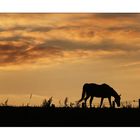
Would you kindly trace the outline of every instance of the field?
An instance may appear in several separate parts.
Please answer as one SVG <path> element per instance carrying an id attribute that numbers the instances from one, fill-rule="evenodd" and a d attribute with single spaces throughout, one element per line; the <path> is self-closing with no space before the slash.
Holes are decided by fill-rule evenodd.
<path id="1" fill-rule="evenodd" d="M 112 108 L 73 108 L 67 107 L 57 108 L 33 107 L 19 107 L 5 106 L 1 106 L 0 109 L 0 126 L 47 126 L 51 127 L 54 126 L 59 127 L 66 126 L 73 126 L 77 127 L 82 126 L 84 127 L 89 126 L 89 127 L 96 126 L 96 127 L 101 126 L 129 126 L 140 126 L 140 109 L 138 108 L 120 108 L 116 109 Z"/>

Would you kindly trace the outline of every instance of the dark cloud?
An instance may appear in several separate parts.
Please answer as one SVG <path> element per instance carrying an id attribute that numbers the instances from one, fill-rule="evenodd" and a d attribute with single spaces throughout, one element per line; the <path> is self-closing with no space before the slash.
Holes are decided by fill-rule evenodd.
<path id="1" fill-rule="evenodd" d="M 44 47 L 45 48 L 47 46 L 54 46 L 60 48 L 58 49 L 67 50 L 78 50 L 76 49 L 91 50 L 95 51 L 98 50 L 106 50 L 111 51 L 115 50 L 132 51 L 136 51 L 140 49 L 140 47 L 135 46 L 134 44 L 133 48 L 131 44 L 130 45 L 123 43 L 117 43 L 115 40 L 111 39 L 104 39 L 100 42 L 98 43 L 83 41 L 76 41 L 59 39 L 55 39 L 53 40 L 48 40 L 40 45 L 40 47 Z"/>
<path id="2" fill-rule="evenodd" d="M 116 19 L 123 18 L 132 18 L 137 19 L 135 18 L 140 18 L 140 14 L 138 13 L 97 13 L 99 14 L 95 14 L 96 18 L 110 19 L 115 19 L 118 18 Z"/>
<path id="3" fill-rule="evenodd" d="M 0 27 L 0 32 L 8 31 L 14 34 L 12 36 L 8 36 L 5 32 L 5 36 L 0 36 L 0 65 L 10 65 L 15 64 L 32 63 L 36 63 L 37 59 L 43 58 L 51 60 L 53 56 L 54 57 L 61 57 L 61 58 L 65 57 L 63 53 L 65 51 L 68 53 L 72 51 L 76 54 L 80 50 L 82 55 L 87 55 L 84 51 L 90 51 L 95 53 L 101 51 L 105 51 L 114 54 L 119 51 L 122 51 L 121 58 L 116 55 L 116 58 L 121 59 L 135 59 L 140 59 L 139 55 L 140 49 L 139 43 L 132 44 L 132 41 L 129 45 L 128 43 L 130 39 L 128 38 L 128 42 L 124 42 L 127 40 L 119 41 L 117 37 L 125 37 L 120 34 L 118 35 L 114 34 L 118 31 L 127 32 L 132 31 L 135 33 L 140 33 L 140 28 L 139 24 L 131 24 L 133 23 L 127 25 L 122 23 L 120 19 L 125 19 L 127 18 L 135 20 L 140 18 L 139 14 L 110 14 L 87 14 L 81 15 L 83 14 L 77 14 L 70 17 L 65 20 L 64 24 L 55 23 L 50 26 L 50 24 L 43 25 L 34 23 L 32 24 L 15 25 L 7 27 Z M 112 23 L 111 27 L 99 25 L 95 25 L 87 23 L 87 19 L 93 19 L 92 18 L 99 19 L 97 18 L 104 19 L 111 19 L 111 20 L 115 19 L 119 20 L 121 24 L 117 25 L 117 24 L 113 25 Z M 39 34 L 38 32 L 42 33 L 47 32 L 52 32 L 50 31 L 54 31 L 51 37 L 49 34 Z M 110 58 L 108 57 L 114 58 L 114 56 L 108 56 L 106 54 L 104 58 Z M 109 33 L 113 36 L 109 38 L 107 33 Z M 21 16 L 30 18 L 26 15 L 21 15 Z M 80 22 L 80 20 L 85 20 L 86 22 Z M 134 40 L 137 38 L 132 36 Z M 34 32 L 37 32 L 34 37 Z M 13 32 L 15 31 L 22 31 L 20 32 Z M 128 37 L 131 35 L 132 34 L 128 34 Z M 97 41 L 94 41 L 94 37 L 95 39 Z M 63 35 L 64 33 L 64 37 L 62 37 Z M 76 21 L 72 22 L 69 21 Z M 60 32 L 60 37 L 59 35 Z M 99 36 L 99 41 L 98 39 Z"/>
<path id="4" fill-rule="evenodd" d="M 1 27 L 0 30 L 0 32 L 4 32 L 5 30 L 5 29 Z"/>
<path id="5" fill-rule="evenodd" d="M 0 28 L 0 32 L 4 32 L 7 31 L 12 32 L 10 31 L 15 31 L 22 30 L 20 31 L 28 30 L 30 28 L 28 26 L 18 25 L 10 27 L 5 27 L 5 26 Z M 1 18 L 1 14 L 0 16 Z"/>
<path id="6" fill-rule="evenodd" d="M 9 31 L 24 31 L 33 32 L 37 31 L 41 32 L 45 32 L 49 31 L 53 29 L 54 28 L 50 27 L 44 26 L 46 27 L 38 26 L 33 26 L 35 25 L 29 26 L 21 25 L 20 27 L 19 25 L 17 26 L 7 28 L 3 27 L 4 28 L 0 28 L 0 32 Z"/>
<path id="7" fill-rule="evenodd" d="M 21 47 L 17 46 L 16 46 L 12 44 L 8 44 L 4 45 L 0 45 L 0 55 L 1 59 L 0 60 L 0 64 L 3 65 L 14 64 L 19 63 L 19 57 L 22 57 L 24 55 L 25 49 L 28 47 L 26 46 L 19 46 Z"/>
<path id="8" fill-rule="evenodd" d="M 126 51 L 127 52 L 134 51 L 134 52 L 139 50 L 140 48 L 140 47 L 135 46 L 135 45 L 123 43 L 116 42 L 114 39 L 106 39 L 104 40 L 103 40 L 99 43 L 93 45 L 93 49 L 96 50 L 106 50 L 110 51 L 117 50 Z"/>
<path id="9" fill-rule="evenodd" d="M 31 32 L 37 32 L 35 31 L 40 32 L 48 32 L 55 29 L 56 28 L 50 27 L 45 27 L 35 26 L 37 27 L 32 27 L 28 30 Z"/>
<path id="10" fill-rule="evenodd" d="M 89 43 L 85 41 L 81 41 L 61 40 L 55 39 L 53 40 L 47 40 L 46 42 L 30 47 L 31 46 L 27 44 L 21 45 L 16 45 L 12 43 L 8 43 L 5 45 L 0 44 L 0 63 L 1 67 L 3 65 L 22 64 L 31 63 L 35 63 L 39 60 L 37 59 L 43 58 L 51 60 L 53 56 L 54 57 L 61 57 L 61 58 L 65 57 L 63 54 L 64 51 L 68 51 L 66 52 L 68 53 L 72 51 L 76 54 L 78 50 L 81 50 L 81 55 L 87 55 L 86 53 L 82 53 L 82 51 L 90 51 L 95 53 L 101 51 L 112 52 L 110 53 L 115 54 L 115 52 L 121 51 L 125 53 L 121 54 L 121 58 L 115 55 L 116 58 L 121 59 L 125 59 L 129 57 L 135 57 L 132 59 L 140 59 L 139 53 L 140 51 L 140 46 L 135 46 L 123 44 L 118 43 L 113 40 L 104 40 L 99 43 Z M 110 56 L 104 55 L 102 57 L 106 58 L 106 59 L 111 57 L 113 59 L 114 56 Z"/>
<path id="11" fill-rule="evenodd" d="M 118 26 L 108 27 L 107 30 L 110 31 L 129 31 L 140 32 L 140 25 L 134 25 L 136 26 L 132 25 L 121 25 L 123 26 Z"/>
<path id="12" fill-rule="evenodd" d="M 0 37 L 0 41 L 23 41 L 24 39 L 25 42 L 30 41 L 33 41 L 35 39 L 33 37 L 29 37 L 18 35 L 12 35 L 14 36 L 6 37 Z M 23 42 L 23 43 L 24 43 L 24 42 Z"/>
<path id="13" fill-rule="evenodd" d="M 101 52 L 99 55 L 99 57 L 102 59 L 108 59 L 114 61 L 112 60 L 123 61 L 131 61 L 129 62 L 135 61 L 139 61 L 140 59 L 140 44 L 139 46 L 134 44 L 130 44 L 115 42 L 117 41 L 109 39 L 105 39 L 98 43 L 92 43 L 76 41 L 64 40 L 51 40 L 41 45 L 45 47 L 47 43 L 48 45 L 57 47 L 61 50 L 64 50 L 68 52 L 71 51 L 75 52 L 75 54 L 78 53 L 78 50 L 81 50 L 79 57 L 82 56 L 87 56 L 88 58 L 88 54 L 84 52 L 86 51 L 93 52 L 93 59 L 95 54 Z M 108 53 L 102 53 L 102 51 Z"/>
<path id="14" fill-rule="evenodd" d="M 82 28 L 79 26 L 57 26 L 59 27 L 55 26 L 39 26 L 33 25 L 35 26 L 31 26 L 25 27 L 27 26 L 22 26 L 11 28 L 11 30 L 28 30 L 30 32 L 48 32 L 54 30 L 72 30 Z"/>
<path id="15" fill-rule="evenodd" d="M 15 26 L 8 29 L 6 30 L 28 30 L 32 27 L 23 25 L 17 25 L 19 26 Z"/>
<path id="16" fill-rule="evenodd" d="M 20 31 L 35 32 L 48 32 L 54 30 L 72 30 L 81 28 L 81 25 L 66 25 L 60 26 L 59 24 L 54 26 L 52 25 L 46 25 L 40 26 L 42 25 L 38 25 L 35 23 L 31 25 L 23 25 L 25 24 L 21 25 L 16 25 L 8 27 L 2 26 L 4 27 L 0 27 L 0 32 L 11 31 Z M 1 14 L 0 16 L 1 18 Z M 40 16 L 42 16 L 41 14 Z"/>
<path id="17" fill-rule="evenodd" d="M 10 43 L 12 44 L 8 43 L 10 44 L 7 43 L 6 45 L 0 45 L 0 64 L 1 66 L 6 65 L 10 65 L 31 63 L 35 63 L 38 59 L 39 58 L 46 58 L 50 59 L 50 56 L 55 56 L 59 55 L 59 56 L 61 55 L 61 51 L 57 48 L 53 47 L 41 47 L 35 46 L 31 48 L 27 45 L 17 45 Z"/>

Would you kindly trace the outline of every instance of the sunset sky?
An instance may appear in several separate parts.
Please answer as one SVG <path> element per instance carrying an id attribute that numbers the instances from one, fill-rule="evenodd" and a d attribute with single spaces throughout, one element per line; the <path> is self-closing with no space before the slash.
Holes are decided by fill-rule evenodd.
<path id="1" fill-rule="evenodd" d="M 8 97 L 9 101 L 8 104 L 17 105 L 27 104 L 29 100 L 30 94 L 32 94 L 31 105 L 40 105 L 43 99 L 53 96 L 54 103 L 58 104 L 59 100 L 63 103 L 64 97 L 69 97 L 69 101 L 73 102 L 81 98 L 82 88 L 83 84 L 87 82 L 90 83 L 106 83 L 113 87 L 121 96 L 122 100 L 134 100 L 140 98 L 140 14 L 0 14 L 0 103 L 4 102 Z M 98 102 L 96 99 L 92 102 Z"/>

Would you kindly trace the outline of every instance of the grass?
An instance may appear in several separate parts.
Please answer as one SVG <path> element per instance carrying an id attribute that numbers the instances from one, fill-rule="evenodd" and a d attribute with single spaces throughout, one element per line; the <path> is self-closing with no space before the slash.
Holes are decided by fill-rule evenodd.
<path id="1" fill-rule="evenodd" d="M 66 107 L 54 107 L 56 108 L 51 107 L 47 108 L 43 107 L 28 107 L 30 106 L 21 107 L 5 106 L 1 106 L 0 109 L 0 126 L 140 126 L 140 109 L 138 108 L 115 108 L 117 109 L 111 108 L 80 108 L 74 107 L 76 108 Z"/>
<path id="2" fill-rule="evenodd" d="M 140 110 L 137 106 L 137 108 L 132 108 L 134 107 L 130 104 L 122 104 L 121 108 L 108 108 L 105 106 L 102 108 L 95 107 L 91 108 L 81 107 L 83 106 L 78 105 L 75 103 L 69 102 L 68 98 L 66 97 L 64 101 L 64 103 L 57 107 L 53 102 L 53 98 L 51 96 L 49 99 L 45 99 L 43 100 L 41 105 L 39 106 L 32 106 L 28 105 L 24 106 L 9 106 L 8 103 L 8 99 L 4 101 L 4 102 L 0 107 L 0 126 L 140 126 Z"/>

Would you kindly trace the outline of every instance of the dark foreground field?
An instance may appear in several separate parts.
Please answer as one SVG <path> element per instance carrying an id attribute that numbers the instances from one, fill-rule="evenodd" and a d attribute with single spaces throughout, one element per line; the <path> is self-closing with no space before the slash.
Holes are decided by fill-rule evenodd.
<path id="1" fill-rule="evenodd" d="M 140 109 L 136 109 L 132 108 L 128 109 L 127 108 L 113 109 L 105 108 L 101 109 L 97 108 L 91 108 L 93 109 L 88 108 L 82 109 L 84 108 L 51 108 L 31 107 L 0 107 L 0 126 L 86 126 L 136 126 L 140 126 Z"/>

